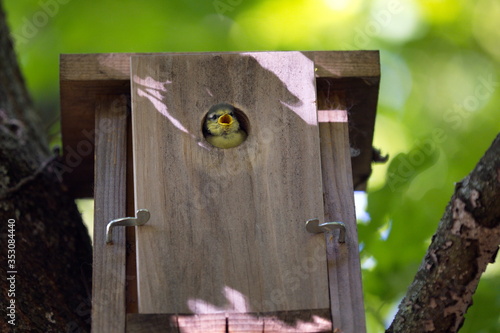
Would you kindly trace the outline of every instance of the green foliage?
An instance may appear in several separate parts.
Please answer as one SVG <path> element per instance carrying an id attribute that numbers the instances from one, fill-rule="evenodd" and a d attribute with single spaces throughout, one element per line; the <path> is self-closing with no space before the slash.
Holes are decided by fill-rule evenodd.
<path id="1" fill-rule="evenodd" d="M 495 0 L 466 1 L 402 0 L 353 1 L 337 0 L 286 0 L 271 1 L 227 0 L 205 1 L 156 0 L 144 1 L 92 1 L 58 0 L 24 1 L 5 0 L 5 7 L 27 83 L 54 144 L 58 143 L 58 58 L 61 53 L 142 52 L 265 50 L 340 50 L 377 49 L 381 51 L 382 77 L 374 145 L 392 156 L 388 164 L 376 167 L 369 184 L 368 203 L 369 220 L 359 223 L 359 237 L 362 244 L 363 279 L 369 332 L 381 332 L 390 321 L 390 317 L 414 275 L 453 191 L 454 185 L 470 172 L 500 129 L 498 110 L 500 99 L 499 87 L 500 33 L 497 22 L 500 12 L 500 4 Z M 462 332 L 500 332 L 500 270 L 497 265 L 489 269 L 479 286 Z"/>

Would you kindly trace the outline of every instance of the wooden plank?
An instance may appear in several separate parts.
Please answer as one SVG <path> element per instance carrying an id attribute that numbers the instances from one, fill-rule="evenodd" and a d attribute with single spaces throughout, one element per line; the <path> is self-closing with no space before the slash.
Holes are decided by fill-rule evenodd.
<path id="1" fill-rule="evenodd" d="M 139 313 L 171 313 L 184 312 L 211 313 L 222 308 L 227 312 L 267 311 L 329 308 L 323 235 L 308 235 L 303 225 L 307 219 L 323 216 L 322 188 L 320 175 L 319 138 L 316 115 L 313 63 L 299 52 L 273 53 L 253 55 L 208 55 L 132 57 L 132 120 L 133 128 L 136 207 L 150 209 L 152 216 L 148 223 L 138 229 Z M 249 119 L 250 127 L 248 138 L 242 145 L 231 149 L 211 149 L 202 137 L 202 119 L 211 106 L 222 102 L 230 102 L 242 110 Z"/>
<path id="2" fill-rule="evenodd" d="M 316 333 L 321 333 L 332 332 L 332 325 L 328 309 L 316 309 L 318 310 L 280 312 L 273 314 L 263 314 L 264 328 L 264 333 L 282 333 L 287 332 Z"/>
<path id="3" fill-rule="evenodd" d="M 228 327 L 228 331 L 235 333 L 243 333 L 264 332 L 264 318 L 260 314 L 256 313 L 230 313 L 227 315 Z"/>
<path id="4" fill-rule="evenodd" d="M 345 333 L 366 333 L 358 244 L 352 179 L 349 174 L 351 167 L 350 163 L 347 115 L 347 110 L 319 110 L 318 117 L 320 132 L 325 211 L 325 219 L 329 221 L 340 221 L 346 224 L 346 243 L 337 243 L 337 234 L 327 234 L 327 253 L 331 311 L 334 330 Z"/>
<path id="5" fill-rule="evenodd" d="M 213 313 L 215 314 L 191 315 L 178 315 L 177 318 L 178 323 L 179 331 L 183 333 L 226 333 L 227 331 L 226 315 L 223 313 Z"/>
<path id="6" fill-rule="evenodd" d="M 309 56 L 314 60 L 316 67 L 316 77 L 321 78 L 345 78 L 354 77 L 363 78 L 380 77 L 379 52 L 377 51 L 311 51 L 303 53 Z"/>
<path id="7" fill-rule="evenodd" d="M 177 315 L 155 314 L 127 314 L 127 318 L 126 333 L 179 333 L 179 330 L 177 322 Z"/>
<path id="8" fill-rule="evenodd" d="M 366 190 L 366 183 L 372 171 L 371 166 L 373 155 L 372 145 L 375 119 L 378 98 L 379 82 L 379 78 L 351 78 L 335 79 L 322 77 L 317 79 L 318 110 L 333 110 L 337 109 L 348 110 L 349 116 L 349 139 L 350 145 L 353 185 L 355 191 Z"/>
<path id="9" fill-rule="evenodd" d="M 141 55 L 206 55 L 239 54 L 239 52 L 225 52 L 223 53 L 211 52 L 209 53 L 117 53 L 95 54 L 62 54 L 60 60 L 60 77 L 61 81 L 128 81 L 130 78 L 130 60 L 132 56 Z M 379 51 L 302 51 L 302 53 L 315 62 L 317 69 L 316 76 L 321 77 L 376 77 L 380 76 Z M 253 52 L 256 53 L 266 53 L 264 52 Z"/>
<path id="10" fill-rule="evenodd" d="M 225 314 L 221 313 L 215 314 L 193 315 L 165 314 L 127 314 L 127 333 L 212 333 L 227 333 L 227 327 Z"/>
<path id="11" fill-rule="evenodd" d="M 127 333 L 160 332 L 176 333 L 180 332 L 187 333 L 223 333 L 227 332 L 236 333 L 273 333 L 294 332 L 307 333 L 332 332 L 332 327 L 330 318 L 329 309 L 286 311 L 268 313 L 225 313 L 193 315 L 159 314 L 127 314 Z"/>
<path id="12" fill-rule="evenodd" d="M 129 314 L 138 312 L 137 281 L 136 249 L 135 229 L 134 227 L 126 227 L 126 298 L 126 313 Z M 134 189 L 134 185 L 132 143 L 132 138 L 131 117 L 127 117 L 127 173 L 126 178 L 127 186 L 126 184 L 127 192 L 127 216 L 135 216 Z"/>
<path id="13" fill-rule="evenodd" d="M 93 193 L 93 152 L 79 154 L 80 158 L 75 158 L 73 151 L 78 151 L 77 144 L 88 139 L 88 133 L 94 133 L 94 114 L 95 96 L 99 94 L 130 94 L 130 57 L 139 54 L 129 53 L 111 53 L 109 54 L 70 54 L 60 55 L 61 115 L 64 159 L 66 160 L 66 167 L 60 170 L 69 189 L 75 197 L 91 197 Z M 352 163 L 355 189 L 363 191 L 371 171 L 372 152 L 371 147 L 380 76 L 379 51 L 308 51 L 303 53 L 315 62 L 318 97 L 318 106 L 330 103 L 332 90 L 345 89 L 349 102 L 348 109 L 351 115 L 350 141 L 354 152 Z M 321 106 L 321 109 L 335 109 L 331 106 Z"/>
<path id="14" fill-rule="evenodd" d="M 94 225 L 92 303 L 92 332 L 123 332 L 125 328 L 125 231 L 121 228 L 117 228 L 113 234 L 114 245 L 106 245 L 105 240 L 106 225 L 110 220 L 125 216 L 126 188 L 125 176 L 126 172 L 126 132 L 127 102 L 125 96 L 101 96 L 96 107 L 96 128 L 100 129 L 95 139 L 96 154 L 95 173 L 95 212 Z"/>
<path id="15" fill-rule="evenodd" d="M 97 85 L 95 81 L 79 81 L 66 84 L 61 80 L 60 94 L 61 96 L 61 128 L 63 139 L 64 166 L 60 166 L 56 171 L 59 177 L 62 177 L 72 193 L 76 197 L 92 197 L 94 185 L 94 137 L 99 135 L 102 129 L 95 127 L 95 108 L 98 96 L 113 95 L 130 95 L 130 86 L 129 82 L 116 81 L 108 81 L 105 86 Z"/>

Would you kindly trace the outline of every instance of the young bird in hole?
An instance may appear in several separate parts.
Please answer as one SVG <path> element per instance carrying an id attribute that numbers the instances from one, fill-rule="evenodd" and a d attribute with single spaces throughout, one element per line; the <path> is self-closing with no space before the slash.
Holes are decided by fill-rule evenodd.
<path id="1" fill-rule="evenodd" d="M 228 104 L 219 104 L 212 107 L 207 114 L 204 126 L 205 136 L 206 140 L 212 145 L 216 147 L 225 149 L 235 147 L 241 144 L 246 139 L 247 135 L 245 131 L 241 127 L 235 113 L 234 107 Z"/>

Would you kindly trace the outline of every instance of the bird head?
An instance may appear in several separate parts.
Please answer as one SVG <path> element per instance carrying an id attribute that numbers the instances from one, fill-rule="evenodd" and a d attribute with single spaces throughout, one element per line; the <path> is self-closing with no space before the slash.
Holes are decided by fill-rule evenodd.
<path id="1" fill-rule="evenodd" d="M 234 108 L 230 105 L 226 104 L 220 104 L 211 108 L 208 113 L 206 117 L 204 129 L 211 135 L 222 135 L 230 133 L 236 132 L 240 129 L 240 125 L 236 117 Z"/>

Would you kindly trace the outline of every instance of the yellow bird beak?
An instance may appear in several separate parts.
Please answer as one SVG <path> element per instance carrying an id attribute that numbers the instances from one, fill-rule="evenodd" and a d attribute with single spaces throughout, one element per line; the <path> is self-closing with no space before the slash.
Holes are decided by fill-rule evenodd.
<path id="1" fill-rule="evenodd" d="M 218 123 L 223 126 L 230 126 L 234 121 L 232 117 L 228 114 L 224 114 L 218 118 Z"/>

